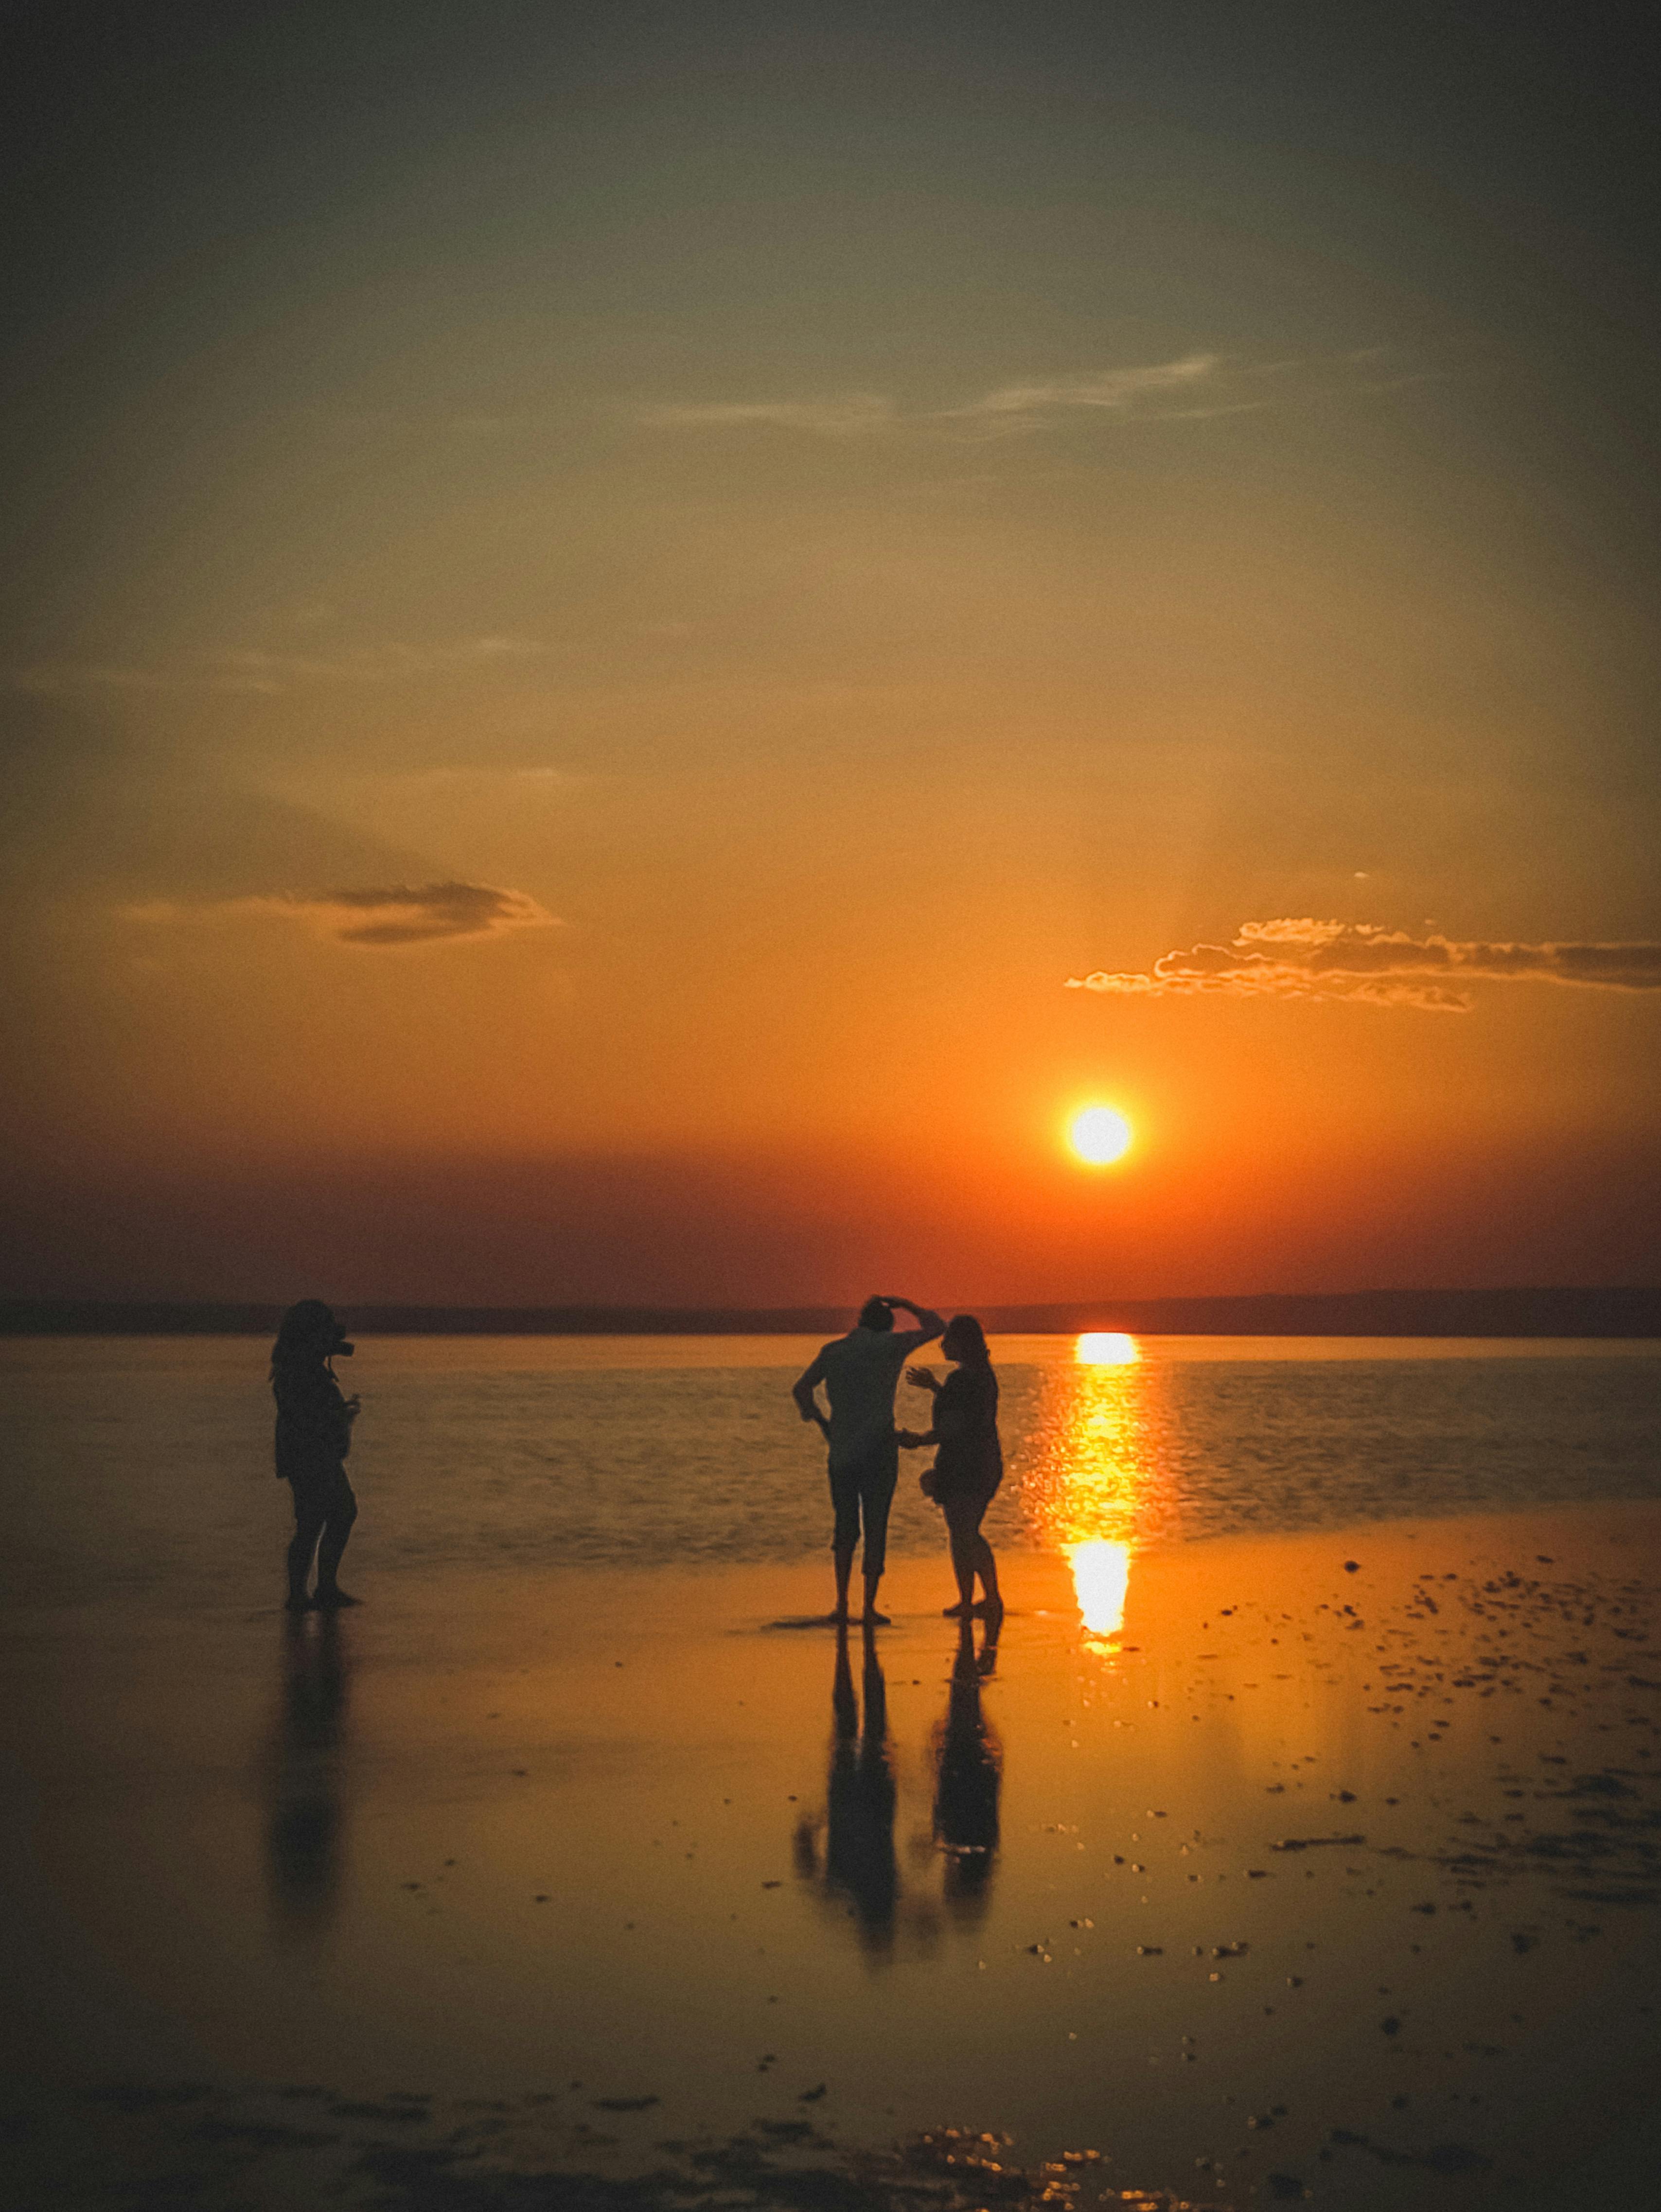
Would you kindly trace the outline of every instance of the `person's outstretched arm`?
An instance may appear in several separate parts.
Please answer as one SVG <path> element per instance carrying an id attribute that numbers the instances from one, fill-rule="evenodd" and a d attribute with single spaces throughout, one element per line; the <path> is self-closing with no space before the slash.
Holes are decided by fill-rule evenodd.
<path id="1" fill-rule="evenodd" d="M 904 1345 L 908 1356 L 911 1351 L 942 1335 L 947 1324 L 942 1316 L 904 1297 L 889 1296 L 883 1301 L 891 1307 L 911 1313 L 918 1325 L 916 1329 L 895 1333 L 893 1340 L 896 1345 Z"/>
<path id="2" fill-rule="evenodd" d="M 828 1420 L 818 1404 L 815 1394 L 816 1387 L 823 1378 L 825 1369 L 822 1352 L 792 1387 L 792 1394 L 804 1423 L 817 1423 L 821 1429 L 828 1431 Z"/>

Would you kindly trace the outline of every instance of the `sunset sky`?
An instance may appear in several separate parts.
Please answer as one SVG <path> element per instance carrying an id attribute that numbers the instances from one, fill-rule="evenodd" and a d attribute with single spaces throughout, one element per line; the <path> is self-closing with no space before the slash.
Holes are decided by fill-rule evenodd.
<path id="1" fill-rule="evenodd" d="M 129 8 L 70 4 L 10 11 L 3 598 L 7 1295 L 768 1305 L 898 1290 L 952 1304 L 1260 1290 L 1654 1281 L 1661 992 L 1658 668 L 1658 166 L 1639 10 L 1561 9 L 1548 46 L 1500 7 L 692 0 Z M 1101 1103 L 1134 1127 L 1123 1159 L 1089 1170 L 1067 1150 L 1068 1120 Z"/>

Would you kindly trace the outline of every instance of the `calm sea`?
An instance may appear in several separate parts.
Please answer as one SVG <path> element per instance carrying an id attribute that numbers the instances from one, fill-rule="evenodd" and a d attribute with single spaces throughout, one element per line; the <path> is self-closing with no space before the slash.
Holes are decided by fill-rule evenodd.
<path id="1" fill-rule="evenodd" d="M 1660 1495 L 1661 1344 L 1613 1342 L 1056 1337 L 995 1339 L 1008 1477 L 987 1523 L 995 1543 L 1064 1549 L 1096 1540 L 1140 1547 L 1216 1535 Z M 350 1467 L 363 1509 L 353 1557 L 361 1577 L 465 1569 L 524 1573 L 585 1562 L 618 1566 L 796 1560 L 821 1553 L 829 1537 L 821 1443 L 797 1420 L 788 1388 L 816 1346 L 788 1338 L 393 1338 L 366 1339 L 343 1374 L 365 1401 Z M 272 1478 L 264 1342 L 217 1338 L 15 1340 L 0 1342 L 9 1535 L 0 1588 L 14 1605 L 146 1599 L 173 1609 L 264 1601 L 287 1526 L 287 1492 Z M 937 1550 L 941 1526 L 914 1482 L 926 1455 L 906 1460 L 890 1544 L 902 1554 Z M 899 1418 L 921 1417 L 924 1401 L 902 1386 Z"/>

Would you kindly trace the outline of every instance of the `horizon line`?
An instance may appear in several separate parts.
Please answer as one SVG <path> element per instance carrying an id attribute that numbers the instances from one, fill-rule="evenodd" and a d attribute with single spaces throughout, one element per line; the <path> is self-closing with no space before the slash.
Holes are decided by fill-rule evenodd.
<path id="1" fill-rule="evenodd" d="M 1661 1337 L 1661 1285 L 1380 1288 L 1340 1291 L 1266 1291 L 1133 1297 L 1111 1295 L 1045 1301 L 986 1303 L 978 1309 L 988 1327 L 997 1334 L 1066 1334 L 1091 1328 L 1150 1334 Z M 503 1305 L 340 1299 L 338 1309 L 364 1334 L 801 1334 L 839 1327 L 858 1309 L 855 1299 L 750 1307 L 592 1301 Z M 0 1298 L 0 1335 L 268 1334 L 285 1309 L 285 1301 L 51 1297 Z"/>

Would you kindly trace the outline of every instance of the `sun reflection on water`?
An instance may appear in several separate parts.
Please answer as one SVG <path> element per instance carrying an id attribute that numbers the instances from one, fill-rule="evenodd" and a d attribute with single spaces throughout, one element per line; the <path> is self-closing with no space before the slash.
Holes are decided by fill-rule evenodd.
<path id="1" fill-rule="evenodd" d="M 1097 1537 L 1070 1547 L 1068 1553 L 1077 1601 L 1086 1631 L 1092 1641 L 1106 1644 L 1116 1637 L 1122 1628 L 1129 1575 L 1131 1548 L 1128 1540 Z"/>
<path id="2" fill-rule="evenodd" d="M 1089 1332 L 1077 1338 L 1072 1368 L 1051 1370 L 1048 1399 L 1036 1438 L 1038 1458 L 1024 1480 L 1024 1495 L 1041 1541 L 1064 1553 L 1069 1563 L 1086 1639 L 1094 1649 L 1110 1653 L 1122 1630 L 1134 1556 L 1159 1512 L 1158 1480 L 1148 1410 L 1151 1380 L 1134 1336 L 1116 1332 Z"/>

